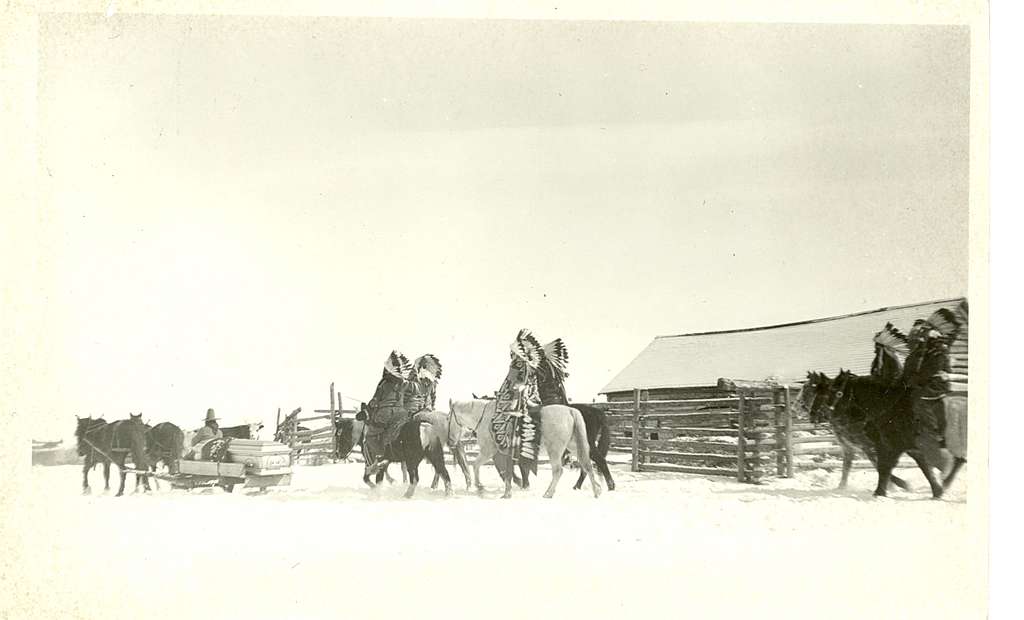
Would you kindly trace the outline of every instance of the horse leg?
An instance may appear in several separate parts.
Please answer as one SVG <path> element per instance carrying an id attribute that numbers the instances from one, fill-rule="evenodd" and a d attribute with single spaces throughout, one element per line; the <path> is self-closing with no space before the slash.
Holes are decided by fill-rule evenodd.
<path id="1" fill-rule="evenodd" d="M 452 450 L 454 459 L 459 466 L 463 473 L 466 481 L 466 487 L 468 492 L 472 487 L 472 481 L 463 446 L 459 442 Z"/>
<path id="2" fill-rule="evenodd" d="M 414 496 L 415 491 L 419 481 L 418 465 L 423 456 L 421 455 L 417 458 L 410 459 L 407 461 L 403 461 L 403 471 L 408 470 L 408 475 L 409 485 L 404 496 L 405 498 L 410 499 Z"/>
<path id="3" fill-rule="evenodd" d="M 909 484 L 901 478 L 890 472 L 890 484 L 891 484 L 905 491 L 910 491 L 911 489 Z M 878 465 L 877 462 L 877 457 L 868 452 L 864 452 L 866 457 L 877 470 Z M 845 466 L 845 459 L 844 461 L 844 468 Z M 844 454 L 844 460 L 845 458 L 845 452 Z M 841 485 L 840 488 L 844 488 Z"/>
<path id="4" fill-rule="evenodd" d="M 82 474 L 83 474 L 82 493 L 85 494 L 90 494 L 91 491 L 89 486 L 88 479 L 88 474 L 93 464 L 90 457 L 87 456 L 83 465 L 83 469 Z"/>
<path id="5" fill-rule="evenodd" d="M 515 476 L 513 467 L 511 462 L 511 458 L 506 469 L 507 473 L 502 476 L 505 482 L 505 491 L 501 499 L 510 499 L 512 495 L 511 490 Z"/>
<path id="6" fill-rule="evenodd" d="M 852 468 L 852 464 L 854 456 L 854 451 L 852 447 L 842 443 L 843 457 L 843 461 L 841 479 L 838 488 L 841 490 L 847 487 L 850 472 Z"/>
<path id="7" fill-rule="evenodd" d="M 529 488 L 529 473 L 530 469 L 527 463 L 521 459 L 519 462 L 520 477 L 516 478 L 514 470 L 512 472 L 513 481 L 521 488 L 525 490 Z"/>
<path id="8" fill-rule="evenodd" d="M 580 490 L 584 481 L 586 477 L 586 472 L 581 467 L 579 476 L 576 482 L 573 487 L 574 490 Z"/>
<path id="9" fill-rule="evenodd" d="M 486 444 L 481 444 L 479 453 L 473 464 L 473 471 L 476 490 L 481 493 L 485 490 L 480 480 L 480 467 L 488 462 L 493 458 L 495 454 L 493 445 Z"/>
<path id="10" fill-rule="evenodd" d="M 400 463 L 402 475 L 402 480 L 403 484 L 409 482 L 410 478 L 408 468 L 404 461 Z"/>
<path id="11" fill-rule="evenodd" d="M 546 498 L 552 498 L 563 471 L 562 458 L 555 457 L 550 459 L 550 462 L 552 470 L 552 477 L 548 488 L 542 497 Z M 549 452 L 549 454 L 560 454 L 560 452 Z"/>
<path id="12" fill-rule="evenodd" d="M 961 457 L 954 457 L 952 469 L 943 481 L 943 488 L 947 490 L 952 483 L 961 467 L 966 463 L 966 459 Z"/>
<path id="13" fill-rule="evenodd" d="M 502 499 L 507 499 L 511 498 L 511 489 L 514 474 L 513 469 L 513 460 L 510 455 L 496 454 L 494 457 L 494 464 L 497 469 L 504 484 L 505 488 Z"/>
<path id="14" fill-rule="evenodd" d="M 877 461 L 878 481 L 874 495 L 878 497 L 885 497 L 891 474 L 900 454 L 893 454 L 887 449 L 885 450 L 880 450 L 877 456 Z"/>
<path id="15" fill-rule="evenodd" d="M 118 464 L 120 476 L 120 486 L 118 491 L 115 496 L 119 497 L 122 496 L 124 491 L 126 481 L 127 473 L 125 470 L 124 460 L 123 459 Z"/>
<path id="16" fill-rule="evenodd" d="M 104 488 L 106 492 L 110 492 L 110 482 L 109 484 L 111 462 L 108 460 L 103 460 L 104 480 Z"/>
<path id="17" fill-rule="evenodd" d="M 932 490 L 933 499 L 941 499 L 944 491 L 943 487 L 936 477 L 929 461 L 922 452 L 916 450 L 908 451 L 908 455 L 915 461 L 926 477 Z"/>
<path id="18" fill-rule="evenodd" d="M 613 479 L 605 456 L 599 456 L 594 459 L 599 471 L 605 479 L 609 491 L 615 490 L 615 484 Z"/>
<path id="19" fill-rule="evenodd" d="M 426 456 L 433 466 L 435 470 L 435 482 L 439 474 L 444 481 L 445 491 L 445 496 L 451 496 L 453 493 L 450 476 L 445 465 L 443 447 L 442 443 L 432 446 L 427 449 Z"/>

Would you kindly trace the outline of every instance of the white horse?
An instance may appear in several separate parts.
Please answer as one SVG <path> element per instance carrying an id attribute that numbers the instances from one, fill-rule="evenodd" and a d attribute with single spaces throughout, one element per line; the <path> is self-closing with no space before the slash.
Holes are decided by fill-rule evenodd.
<path id="1" fill-rule="evenodd" d="M 540 432 L 541 441 L 549 458 L 552 470 L 552 478 L 544 497 L 552 498 L 563 471 L 562 456 L 567 448 L 576 457 L 591 481 L 595 498 L 600 496 L 601 489 L 592 469 L 584 421 L 579 411 L 564 405 L 551 405 L 540 408 L 541 425 Z M 484 491 L 479 476 L 480 467 L 491 461 L 499 451 L 490 432 L 490 424 L 496 412 L 497 400 L 450 400 L 450 415 L 461 426 L 472 429 L 476 429 L 480 452 L 473 464 L 474 481 L 478 491 Z M 510 471 L 501 473 L 505 483 L 504 499 L 511 497 L 512 476 Z"/>
<path id="2" fill-rule="evenodd" d="M 450 414 L 438 411 L 422 411 L 413 416 L 415 420 L 430 423 L 429 432 L 433 440 L 440 442 L 442 446 L 446 445 L 453 456 L 453 460 L 461 469 L 465 477 L 467 491 L 472 490 L 472 481 L 470 475 L 464 447 L 462 441 L 469 430 Z M 435 489 L 442 474 L 436 471 L 431 485 L 431 489 Z"/>

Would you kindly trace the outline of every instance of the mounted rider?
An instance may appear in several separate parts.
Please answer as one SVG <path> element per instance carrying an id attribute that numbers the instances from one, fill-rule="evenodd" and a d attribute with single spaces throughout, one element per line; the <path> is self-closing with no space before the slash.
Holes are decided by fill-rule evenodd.
<path id="1" fill-rule="evenodd" d="M 406 406 L 412 416 L 422 411 L 433 411 L 435 407 L 437 385 L 441 379 L 442 371 L 442 366 L 438 358 L 432 354 L 427 354 L 418 358 L 412 363 L 412 367 L 407 376 L 405 399 Z"/>
<path id="2" fill-rule="evenodd" d="M 408 390 L 407 377 L 412 369 L 409 359 L 398 351 L 392 351 L 386 360 L 381 378 L 371 400 L 367 403 L 366 440 L 374 455 L 383 456 L 385 450 L 397 437 L 402 426 L 411 416 L 407 411 L 405 401 Z M 373 464 L 367 460 L 367 468 Z"/>
<path id="3" fill-rule="evenodd" d="M 527 413 L 530 408 L 539 408 L 540 400 L 537 388 L 537 370 L 544 358 L 543 349 L 539 342 L 528 330 L 522 329 L 510 346 L 510 371 L 496 394 L 495 412 L 489 430 L 501 455 L 513 460 L 520 458 L 529 463 L 529 468 L 536 473 L 537 449 L 539 435 L 534 418 Z"/>
<path id="4" fill-rule="evenodd" d="M 941 448 L 945 446 L 946 419 L 944 398 L 950 390 L 950 376 L 951 368 L 950 345 L 960 330 L 961 324 L 951 311 L 944 308 L 937 311 L 927 320 L 916 320 L 907 338 L 910 350 L 904 366 L 903 381 L 911 389 L 915 403 L 915 411 L 930 432 L 935 434 Z"/>

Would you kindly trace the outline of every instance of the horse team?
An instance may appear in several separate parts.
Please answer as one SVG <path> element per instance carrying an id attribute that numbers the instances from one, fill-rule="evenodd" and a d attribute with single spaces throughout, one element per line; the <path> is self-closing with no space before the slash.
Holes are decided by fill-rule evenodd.
<path id="1" fill-rule="evenodd" d="M 336 427 L 336 434 L 345 435 L 346 455 L 353 445 L 360 444 L 365 462 L 364 482 L 372 488 L 382 481 L 391 462 L 399 461 L 410 482 L 405 497 L 412 497 L 419 482 L 418 466 L 425 458 L 435 469 L 433 488 L 443 479 L 447 495 L 453 492 L 443 453 L 446 446 L 465 477 L 467 490 L 481 490 L 479 467 L 492 462 L 503 478 L 505 499 L 511 496 L 512 483 L 529 489 L 529 474 L 537 472 L 537 456 L 542 443 L 550 460 L 552 477 L 544 496 L 552 498 L 569 455 L 575 456 L 582 468 L 574 488 L 579 490 L 589 475 L 595 498 L 602 492 L 591 461 L 611 491 L 616 487 L 607 463 L 610 436 L 604 411 L 596 407 L 569 403 L 564 388 L 569 353 L 560 338 L 544 346 L 527 330 L 521 330 L 510 348 L 510 363 L 507 375 L 494 397 L 449 401 L 449 412 L 436 411 L 433 398 L 442 368 L 436 357 L 428 354 L 412 362 L 396 351 L 389 356 L 374 396 L 355 418 Z M 955 311 L 941 309 L 926 320 L 918 320 L 906 337 L 889 323 L 874 338 L 876 354 L 869 376 L 858 376 L 842 368 L 834 378 L 811 371 L 798 399 L 813 423 L 829 422 L 844 453 L 840 488 L 846 487 L 855 451 L 860 449 L 879 472 L 875 495 L 884 496 L 890 483 L 906 489 L 907 483 L 891 473 L 903 453 L 911 456 L 926 477 L 935 498 L 940 498 L 966 460 L 966 408 L 962 398 L 949 396 L 949 348 L 967 322 L 966 301 Z M 118 497 L 124 493 L 127 455 L 131 455 L 137 470 L 154 472 L 161 461 L 173 472 L 186 444 L 184 433 L 170 422 L 149 427 L 135 414 L 110 424 L 102 419 L 79 418 L 76 432 L 79 454 L 83 456 L 83 492 L 89 493 L 88 472 L 102 462 L 107 490 L 111 461 L 122 470 Z M 470 469 L 462 440 L 475 433 L 481 451 Z M 252 437 L 253 429 L 248 426 L 222 429 L 226 437 Z M 944 469 L 951 454 L 952 466 L 940 482 L 932 468 Z M 141 475 L 143 486 L 149 491 L 148 476 Z"/>

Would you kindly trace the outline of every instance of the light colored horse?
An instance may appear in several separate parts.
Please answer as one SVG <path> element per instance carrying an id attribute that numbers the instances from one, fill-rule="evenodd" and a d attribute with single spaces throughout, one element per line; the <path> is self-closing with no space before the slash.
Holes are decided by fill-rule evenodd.
<path id="1" fill-rule="evenodd" d="M 953 395 L 945 397 L 945 407 L 947 422 L 945 437 L 948 451 L 952 454 L 952 464 L 943 481 L 944 488 L 948 488 L 952 483 L 960 469 L 966 462 L 968 438 L 967 427 L 967 415 L 968 405 L 966 396 Z"/>
<path id="2" fill-rule="evenodd" d="M 591 481 L 595 498 L 600 496 L 601 489 L 592 469 L 584 421 L 579 411 L 564 405 L 551 405 L 540 408 L 541 425 L 540 432 L 541 441 L 549 458 L 552 470 L 552 478 L 544 497 L 552 498 L 563 471 L 562 456 L 567 448 L 578 460 Z M 476 429 L 480 452 L 473 464 L 474 481 L 478 491 L 484 491 L 479 476 L 480 467 L 491 461 L 500 452 L 490 433 L 490 424 L 495 415 L 497 402 L 493 400 L 475 400 L 454 400 L 450 402 L 451 416 L 461 426 Z M 504 498 L 511 498 L 512 475 L 503 473 L 505 484 Z"/>
<path id="3" fill-rule="evenodd" d="M 438 411 L 424 411 L 413 415 L 416 420 L 430 423 L 429 432 L 432 439 L 439 442 L 443 446 L 447 446 L 453 457 L 454 462 L 459 466 L 465 477 L 467 491 L 472 489 L 472 480 L 470 476 L 465 450 L 462 441 L 469 430 L 450 414 Z M 436 487 L 441 476 L 440 472 L 436 471 L 431 486 L 432 490 Z"/>

